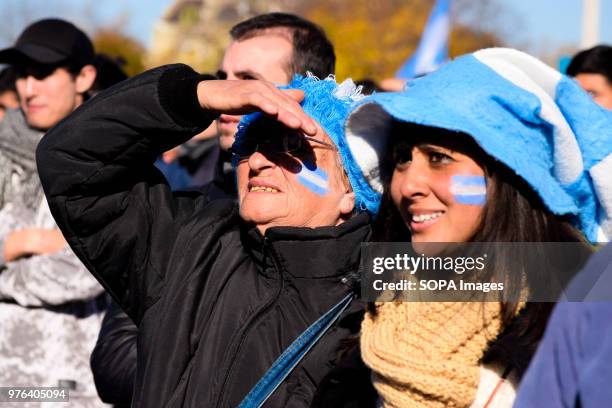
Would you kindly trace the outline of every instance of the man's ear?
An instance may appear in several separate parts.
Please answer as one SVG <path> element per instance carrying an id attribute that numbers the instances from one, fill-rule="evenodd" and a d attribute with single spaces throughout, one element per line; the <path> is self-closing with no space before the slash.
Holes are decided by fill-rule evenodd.
<path id="1" fill-rule="evenodd" d="M 349 218 L 352 213 L 355 207 L 355 196 L 354 192 L 351 191 L 344 193 L 344 194 L 340 201 L 339 208 L 340 213 L 343 218 Z"/>
<path id="2" fill-rule="evenodd" d="M 92 86 L 96 78 L 97 72 L 96 68 L 93 65 L 89 64 L 82 67 L 80 71 L 75 80 L 76 84 L 76 90 L 78 94 L 83 94 L 89 90 Z"/>

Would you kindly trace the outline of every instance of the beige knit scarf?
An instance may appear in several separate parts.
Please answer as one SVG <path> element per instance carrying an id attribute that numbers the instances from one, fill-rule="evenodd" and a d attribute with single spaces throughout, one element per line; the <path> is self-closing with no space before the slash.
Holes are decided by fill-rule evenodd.
<path id="1" fill-rule="evenodd" d="M 376 304 L 377 314 L 367 313 L 361 328 L 361 351 L 363 360 L 372 370 L 372 380 L 385 408 L 422 407 L 468 407 L 474 401 L 480 378 L 479 360 L 483 355 L 488 341 L 497 337 L 501 328 L 501 305 L 497 302 L 389 302 Z"/>

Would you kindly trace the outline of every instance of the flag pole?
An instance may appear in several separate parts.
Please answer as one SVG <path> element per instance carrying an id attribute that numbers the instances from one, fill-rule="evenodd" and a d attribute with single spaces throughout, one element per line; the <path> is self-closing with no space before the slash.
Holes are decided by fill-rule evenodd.
<path id="1" fill-rule="evenodd" d="M 582 33 L 580 45 L 580 49 L 587 49 L 599 44 L 599 26 L 600 4 L 600 0 L 583 0 L 582 3 L 583 8 L 582 19 Z"/>

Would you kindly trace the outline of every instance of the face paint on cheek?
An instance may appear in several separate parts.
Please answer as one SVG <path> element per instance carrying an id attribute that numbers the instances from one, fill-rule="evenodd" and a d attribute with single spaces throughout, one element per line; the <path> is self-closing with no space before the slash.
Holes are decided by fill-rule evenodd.
<path id="1" fill-rule="evenodd" d="M 484 176 L 474 175 L 456 175 L 451 177 L 450 191 L 457 203 L 468 205 L 478 205 L 483 206 L 486 202 L 486 181 Z"/>
<path id="2" fill-rule="evenodd" d="M 328 193 L 329 189 L 329 178 L 326 172 L 319 168 L 314 167 L 313 171 L 306 166 L 305 164 L 297 174 L 297 178 L 299 182 L 317 195 L 322 196 Z"/>

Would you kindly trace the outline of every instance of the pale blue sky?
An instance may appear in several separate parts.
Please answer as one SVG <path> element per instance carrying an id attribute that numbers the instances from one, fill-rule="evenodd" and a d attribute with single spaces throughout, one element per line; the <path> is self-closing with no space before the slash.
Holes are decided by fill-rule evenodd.
<path id="1" fill-rule="evenodd" d="M 580 43 L 582 10 L 582 0 L 508 0 L 503 3 L 505 7 L 512 10 L 522 21 L 524 32 L 519 31 L 509 40 L 518 42 L 526 40 L 529 44 L 532 52 L 546 52 L 547 46 L 554 48 L 564 45 L 578 47 Z M 612 0 L 600 0 L 600 31 L 599 38 L 601 43 L 612 44 Z"/>
<path id="2" fill-rule="evenodd" d="M 1 0 L 0 5 L 0 16 L 3 16 L 3 28 L 0 28 L 0 48 L 8 45 L 23 26 L 32 20 L 49 16 L 59 16 L 74 20 L 86 30 L 91 31 L 98 26 L 102 26 L 123 16 L 125 32 L 136 38 L 145 45 L 149 44 L 153 25 L 167 7 L 169 0 L 21 0 Z M 582 8 L 580 0 L 497 0 L 501 6 L 513 15 L 508 19 L 500 18 L 500 22 L 509 24 L 501 29 L 506 35 L 504 39 L 511 45 L 524 49 L 535 54 L 550 54 L 561 46 L 578 47 L 581 33 L 580 25 Z M 600 42 L 612 43 L 612 0 L 601 0 L 600 29 Z"/>

